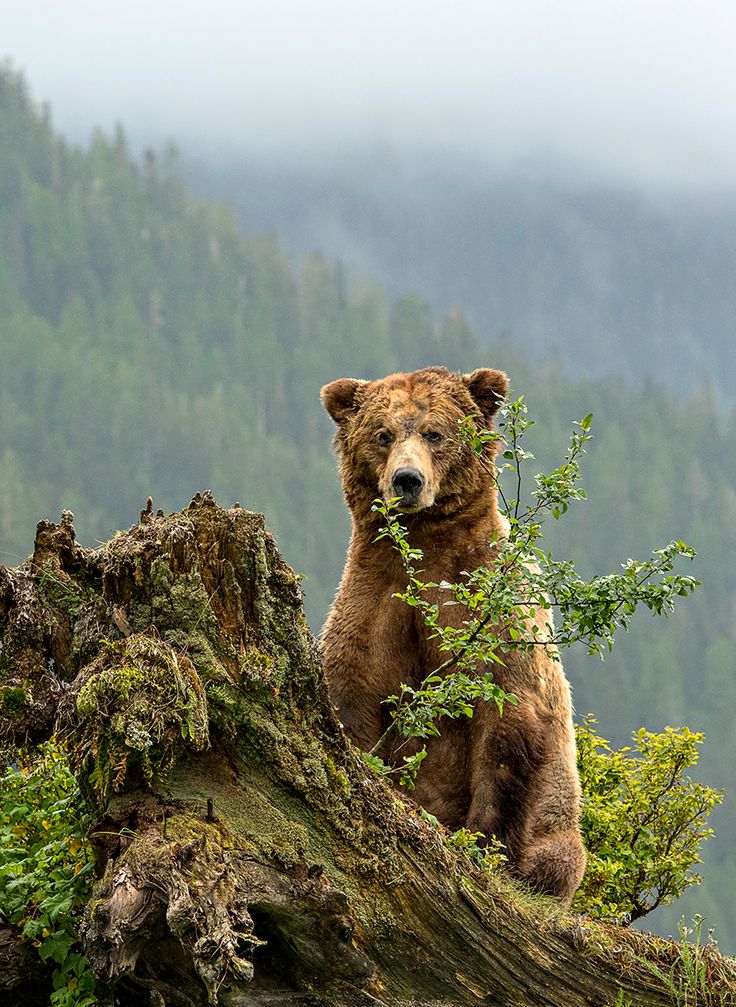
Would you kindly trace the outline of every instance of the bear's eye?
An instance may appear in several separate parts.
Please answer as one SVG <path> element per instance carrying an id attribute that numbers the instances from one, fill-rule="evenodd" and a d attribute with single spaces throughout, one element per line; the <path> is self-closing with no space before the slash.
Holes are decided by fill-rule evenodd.
<path id="1" fill-rule="evenodd" d="M 392 434 L 386 430 L 382 430 L 377 433 L 376 439 L 381 446 L 387 446 L 392 443 L 393 439 Z"/>
<path id="2" fill-rule="evenodd" d="M 424 433 L 424 437 L 428 442 L 433 443 L 439 443 L 442 439 L 442 434 L 437 431 L 431 430 Z"/>

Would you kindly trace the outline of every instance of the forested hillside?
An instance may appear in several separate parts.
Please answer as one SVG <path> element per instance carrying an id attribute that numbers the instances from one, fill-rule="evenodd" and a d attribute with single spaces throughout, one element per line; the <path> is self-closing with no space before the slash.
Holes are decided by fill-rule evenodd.
<path id="1" fill-rule="evenodd" d="M 496 170 L 484 162 L 439 155 L 412 157 L 381 148 L 347 155 L 343 161 L 292 163 L 285 159 L 236 157 L 230 166 L 186 160 L 186 176 L 197 191 L 211 195 L 224 191 L 235 200 L 246 228 L 278 228 L 285 241 L 304 252 L 317 246 L 383 281 L 393 293 L 417 289 L 437 311 L 458 303 L 468 312 L 485 343 L 503 336 L 534 358 L 555 354 L 572 375 L 606 374 L 614 359 L 618 373 L 637 379 L 651 377 L 687 392 L 694 381 L 711 374 L 719 396 L 732 405 L 736 383 L 736 296 L 732 265 L 736 258 L 736 199 L 723 194 L 703 195 L 645 192 L 551 176 L 532 163 L 527 173 Z"/>
<path id="2" fill-rule="evenodd" d="M 537 422 L 529 440 L 541 466 L 562 455 L 571 421 L 593 410 L 596 438 L 584 467 L 589 499 L 550 531 L 549 545 L 595 573 L 679 535 L 699 551 L 694 571 L 704 584 L 667 625 L 642 619 L 605 665 L 576 653 L 568 656 L 579 711 L 596 710 L 604 733 L 622 742 L 635 727 L 685 724 L 708 733 L 701 776 L 729 791 L 736 752 L 731 713 L 736 703 L 736 579 L 732 561 L 736 539 L 736 418 L 718 409 L 707 384 L 694 382 L 676 393 L 658 385 L 637 386 L 619 375 L 574 381 L 559 367 L 505 345 L 485 347 L 461 310 L 436 318 L 418 295 L 391 296 L 381 284 L 353 281 L 341 265 L 316 251 L 297 266 L 275 236 L 244 236 L 230 205 L 196 202 L 178 179 L 171 156 L 132 161 L 121 129 L 112 138 L 98 132 L 86 150 L 71 149 L 55 132 L 47 114 L 33 106 L 21 79 L 6 69 L 0 76 L 0 562 L 13 563 L 30 552 L 35 521 L 71 508 L 81 540 L 88 545 L 133 522 L 149 494 L 166 510 L 182 507 L 197 489 L 211 488 L 218 500 L 264 511 L 288 562 L 304 574 L 309 617 L 318 630 L 340 574 L 349 530 L 330 448 L 331 424 L 319 406 L 319 387 L 338 375 L 375 376 L 438 362 L 465 370 L 484 365 L 506 368 Z M 729 795 L 714 824 L 723 840 L 710 843 L 705 885 L 690 894 L 686 906 L 651 919 L 651 926 L 674 932 L 679 913 L 704 912 L 728 952 L 736 945 L 735 804 Z"/>
<path id="3" fill-rule="evenodd" d="M 331 426 L 318 407 L 319 386 L 335 374 L 353 372 L 368 375 L 417 366 L 440 355 L 453 367 L 477 355 L 478 342 L 461 313 L 454 312 L 434 324 L 421 300 L 410 296 L 390 303 L 380 285 L 350 287 L 341 267 L 316 253 L 297 271 L 275 237 L 244 237 L 229 206 L 195 203 L 172 172 L 151 154 L 140 166 L 130 160 L 121 130 L 111 140 L 98 132 L 86 153 L 68 148 L 43 115 L 33 111 L 21 82 L 7 71 L 0 81 L 0 290 L 3 354 L 0 426 L 3 435 L 2 534 L 4 557 L 25 542 L 37 514 L 66 500 L 91 536 L 105 536 L 114 525 L 127 523 L 151 490 L 169 507 L 191 495 L 192 487 L 210 485 L 222 499 L 241 497 L 243 504 L 263 508 L 295 548 L 290 559 L 315 581 L 316 612 L 324 609 L 334 572 L 332 531 L 343 519 L 328 449 Z"/>

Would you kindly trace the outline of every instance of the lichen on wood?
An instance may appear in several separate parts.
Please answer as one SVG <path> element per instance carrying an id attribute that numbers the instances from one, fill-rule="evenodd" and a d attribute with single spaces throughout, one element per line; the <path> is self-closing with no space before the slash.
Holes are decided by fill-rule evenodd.
<path id="1" fill-rule="evenodd" d="M 130 768 L 138 769 L 149 787 L 164 781 L 175 760 L 179 743 L 182 739 L 196 750 L 203 750 L 209 743 L 208 718 L 204 686 L 191 661 L 152 632 L 132 635 L 121 641 L 104 641 L 101 651 L 78 678 L 64 704 L 61 720 L 75 773 L 86 781 L 95 796 L 99 807 L 104 808 L 112 792 L 123 788 Z"/>
<path id="2" fill-rule="evenodd" d="M 299 580 L 281 558 L 260 516 L 238 508 L 222 509 L 205 493 L 182 512 L 166 516 L 147 505 L 138 524 L 93 551 L 76 543 L 71 515 L 39 525 L 33 557 L 16 570 L 0 569 L 0 735 L 6 748 L 40 741 L 56 729 L 65 740 L 82 789 L 96 818 L 90 834 L 100 877 L 79 932 L 97 977 L 102 999 L 124 1006 L 147 1002 L 185 1007 L 204 1005 L 321 1005 L 325 1007 L 447 1007 L 451 1005 L 613 1007 L 620 991 L 638 1007 L 664 1007 L 672 998 L 643 960 L 667 970 L 677 961 L 678 945 L 619 928 L 580 920 L 502 876 L 482 871 L 364 763 L 337 723 L 301 604 Z M 735 990 L 733 963 L 708 949 L 714 1003 L 728 1003 Z"/>

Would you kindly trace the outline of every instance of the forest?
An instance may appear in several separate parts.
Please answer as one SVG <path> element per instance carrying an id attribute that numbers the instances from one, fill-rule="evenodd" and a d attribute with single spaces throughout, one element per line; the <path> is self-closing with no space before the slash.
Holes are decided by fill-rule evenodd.
<path id="1" fill-rule="evenodd" d="M 182 151 L 181 172 L 194 191 L 212 198 L 226 195 L 234 201 L 244 228 L 274 231 L 304 256 L 316 247 L 344 260 L 352 272 L 379 278 L 393 297 L 416 289 L 438 313 L 455 303 L 468 312 L 483 342 L 506 337 L 536 360 L 553 354 L 571 376 L 604 375 L 612 371 L 637 379 L 651 377 L 684 393 L 709 376 L 720 399 L 733 406 L 736 371 L 733 319 L 736 303 L 730 265 L 735 256 L 736 202 L 728 192 L 700 189 L 686 193 L 576 176 L 572 165 L 566 170 L 538 162 L 504 169 L 477 158 L 433 150 L 431 155 L 366 143 L 328 161 L 248 154 L 211 158 L 203 150 Z"/>
<path id="2" fill-rule="evenodd" d="M 164 511 L 181 509 L 197 490 L 211 489 L 219 503 L 262 511 L 287 561 L 302 575 L 308 617 L 318 633 L 342 570 L 349 527 L 331 449 L 332 425 L 318 403 L 320 386 L 339 376 L 374 377 L 437 363 L 462 371 L 489 365 L 509 372 L 515 394 L 524 394 L 535 425 L 529 435 L 530 475 L 561 457 L 571 422 L 593 411 L 593 441 L 583 465 L 583 482 L 590 497 L 551 529 L 546 547 L 597 574 L 679 536 L 699 553 L 691 570 L 703 584 L 667 623 L 640 618 L 604 663 L 573 651 L 565 658 L 579 716 L 595 711 L 603 734 L 624 745 L 634 729 L 686 725 L 707 735 L 698 777 L 727 793 L 712 822 L 718 836 L 705 847 L 704 882 L 675 906 L 645 921 L 660 933 L 676 933 L 678 917 L 702 913 L 726 953 L 736 947 L 736 850 L 736 807 L 730 792 L 736 747 L 732 725 L 735 690 L 736 415 L 726 409 L 718 386 L 728 375 L 714 371 L 711 383 L 662 366 L 660 380 L 637 381 L 628 369 L 600 374 L 594 344 L 610 335 L 591 331 L 556 357 L 545 352 L 541 337 L 524 352 L 509 339 L 483 342 L 461 296 L 441 310 L 424 295 L 355 273 L 320 249 L 297 256 L 273 233 L 244 233 L 234 203 L 195 198 L 184 184 L 174 148 L 133 158 L 121 126 L 110 136 L 99 130 L 85 149 L 71 146 L 55 131 L 48 109 L 35 105 L 21 76 L 5 67 L 0 79 L 0 562 L 12 566 L 29 555 L 37 520 L 73 510 L 79 540 L 90 546 L 133 524 L 149 494 Z M 572 375 L 568 358 L 585 356 L 590 341 L 591 376 Z M 495 289 L 499 299 L 507 281 L 499 275 Z"/>

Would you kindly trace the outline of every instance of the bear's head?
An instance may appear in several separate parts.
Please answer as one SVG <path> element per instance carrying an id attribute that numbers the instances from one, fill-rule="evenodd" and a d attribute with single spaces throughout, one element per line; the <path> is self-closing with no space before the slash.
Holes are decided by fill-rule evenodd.
<path id="1" fill-rule="evenodd" d="M 508 391 L 508 380 L 504 372 L 483 368 L 466 375 L 453 373 L 442 367 L 431 367 L 413 373 L 392 375 L 376 382 L 341 378 L 321 388 L 322 403 L 338 426 L 335 443 L 339 453 L 342 480 L 347 503 L 354 514 L 370 512 L 371 503 L 379 496 L 387 501 L 398 498 L 398 508 L 407 515 L 424 513 L 438 517 L 456 513 L 490 485 L 489 477 L 469 446 L 459 440 L 459 423 L 470 414 L 484 427 L 493 427 L 493 418 Z M 490 449 L 486 456 L 490 463 L 495 452 Z"/>

